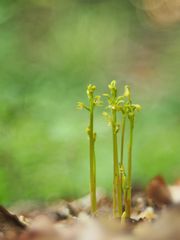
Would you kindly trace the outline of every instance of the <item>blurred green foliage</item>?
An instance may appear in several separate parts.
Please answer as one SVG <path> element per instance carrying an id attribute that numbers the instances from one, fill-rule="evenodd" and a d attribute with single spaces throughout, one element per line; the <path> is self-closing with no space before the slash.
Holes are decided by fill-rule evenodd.
<path id="1" fill-rule="evenodd" d="M 161 26 L 152 21 L 143 10 L 138 8 L 129 1 L 111 1 L 51 0 L 31 0 L 27 1 L 19 0 L 1 0 L 0 5 L 0 147 L 0 201 L 5 204 L 24 199 L 52 200 L 61 197 L 73 198 L 88 193 L 89 181 L 88 141 L 84 130 L 87 126 L 86 114 L 77 111 L 75 107 L 77 101 L 86 99 L 85 89 L 88 83 L 96 83 L 98 95 L 107 90 L 107 83 L 116 78 L 122 92 L 124 84 L 131 84 L 133 91 L 134 99 L 143 106 L 143 110 L 137 117 L 135 131 L 133 169 L 134 184 L 145 185 L 155 174 L 161 174 L 170 181 L 174 181 L 179 176 L 180 166 L 179 158 L 180 152 L 179 144 L 180 118 L 179 79 L 180 75 L 179 60 L 179 45 L 180 29 L 177 23 Z M 101 115 L 103 108 L 97 111 L 95 128 L 97 133 L 97 184 L 109 191 L 112 186 L 112 152 L 111 131 Z"/>

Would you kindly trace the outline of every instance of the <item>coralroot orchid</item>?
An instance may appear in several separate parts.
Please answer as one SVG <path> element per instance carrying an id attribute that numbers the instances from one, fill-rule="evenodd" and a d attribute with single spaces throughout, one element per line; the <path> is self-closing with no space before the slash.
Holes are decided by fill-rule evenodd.
<path id="1" fill-rule="evenodd" d="M 107 120 L 112 129 L 113 151 L 113 215 L 118 218 L 125 219 L 130 218 L 131 214 L 131 199 L 132 177 L 132 156 L 133 134 L 135 115 L 136 112 L 141 110 L 141 106 L 138 104 L 133 104 L 132 102 L 130 88 L 126 85 L 124 89 L 124 93 L 122 96 L 118 96 L 117 91 L 116 81 L 114 80 L 108 85 L 109 93 L 103 94 L 108 100 L 107 112 L 103 112 L 103 114 Z M 89 84 L 87 88 L 87 94 L 89 102 L 88 106 L 81 102 L 78 102 L 78 108 L 87 110 L 89 113 L 89 125 L 87 131 L 89 138 L 89 147 L 90 169 L 90 185 L 91 207 L 91 213 L 94 215 L 96 212 L 96 169 L 95 150 L 95 146 L 96 134 L 94 131 L 94 108 L 102 104 L 100 96 L 94 96 L 94 92 L 97 86 Z M 125 169 L 124 164 L 124 156 L 125 136 L 125 132 L 127 125 L 127 120 L 129 120 L 129 140 L 128 149 L 127 170 Z M 118 158 L 118 135 L 119 131 L 121 126 L 120 161 Z M 121 113 L 121 125 L 118 121 L 119 114 L 117 113 Z M 123 210 L 123 202 L 125 206 L 124 213 Z"/>
<path id="2" fill-rule="evenodd" d="M 126 85 L 125 87 L 124 94 L 125 100 L 123 112 L 125 117 L 126 117 L 126 115 L 129 120 L 129 129 L 130 127 L 129 134 L 128 155 L 128 161 L 127 178 L 125 178 L 124 189 L 124 194 L 125 212 L 125 218 L 130 218 L 131 212 L 131 201 L 132 177 L 132 152 L 133 138 L 134 122 L 135 118 L 135 114 L 136 112 L 141 110 L 141 106 L 138 104 L 132 104 L 131 95 L 129 86 Z"/>
<path id="3" fill-rule="evenodd" d="M 121 96 L 119 97 L 117 96 L 117 92 L 116 81 L 114 80 L 108 85 L 109 91 L 110 89 L 110 94 L 104 94 L 108 99 L 108 107 L 111 111 L 111 115 L 110 115 L 106 112 L 102 114 L 108 119 L 110 123 L 112 128 L 113 144 L 113 167 L 114 171 L 113 182 L 113 213 L 114 217 L 121 217 L 122 213 L 122 189 L 120 181 L 119 172 L 118 153 L 117 132 L 118 134 L 119 129 L 119 125 L 117 122 L 117 112 L 119 108 L 119 104 L 120 104 L 123 98 Z"/>
<path id="4" fill-rule="evenodd" d="M 89 149 L 90 169 L 90 189 L 91 207 L 91 211 L 92 215 L 95 215 L 96 211 L 96 169 L 95 150 L 95 146 L 96 134 L 94 131 L 94 109 L 96 106 L 100 106 L 102 102 L 100 96 L 94 96 L 94 91 L 96 90 L 96 86 L 91 84 L 89 84 L 87 88 L 87 94 L 89 102 L 89 105 L 87 106 L 83 103 L 82 102 L 78 102 L 78 109 L 84 109 L 88 111 L 89 113 L 89 125 L 87 129 L 86 130 L 89 137 Z"/>

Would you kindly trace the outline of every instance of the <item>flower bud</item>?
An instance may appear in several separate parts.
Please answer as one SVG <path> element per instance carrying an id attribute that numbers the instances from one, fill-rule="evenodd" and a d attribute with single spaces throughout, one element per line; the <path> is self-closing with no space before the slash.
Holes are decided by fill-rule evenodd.
<path id="1" fill-rule="evenodd" d="M 134 104 L 135 107 L 137 111 L 141 111 L 142 108 L 141 105 L 137 104 Z"/>
<path id="2" fill-rule="evenodd" d="M 82 109 L 84 108 L 84 104 L 82 102 L 78 102 L 77 105 L 77 109 L 83 110 Z"/>
<path id="3" fill-rule="evenodd" d="M 125 85 L 124 90 L 124 96 L 126 97 L 130 97 L 130 90 L 128 85 Z"/>
<path id="4" fill-rule="evenodd" d="M 109 89 L 112 90 L 117 90 L 116 84 L 116 80 L 112 80 L 112 81 L 108 86 Z"/>
<path id="5" fill-rule="evenodd" d="M 89 84 L 87 88 L 87 94 L 89 98 L 92 97 L 93 94 L 96 89 L 96 86 L 91 84 Z"/>

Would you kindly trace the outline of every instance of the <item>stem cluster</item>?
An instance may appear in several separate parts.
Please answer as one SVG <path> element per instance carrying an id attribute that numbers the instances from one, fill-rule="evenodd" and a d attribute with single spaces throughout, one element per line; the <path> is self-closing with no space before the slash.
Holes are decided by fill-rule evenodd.
<path id="1" fill-rule="evenodd" d="M 108 85 L 109 93 L 103 95 L 107 98 L 108 102 L 108 106 L 106 107 L 108 111 L 102 113 L 107 119 L 111 126 L 112 130 L 113 154 L 113 214 L 115 218 L 130 218 L 131 214 L 131 200 L 132 178 L 132 157 L 133 135 L 134 123 L 135 117 L 135 113 L 141 109 L 141 106 L 137 104 L 133 104 L 131 98 L 130 90 L 128 86 L 125 86 L 124 93 L 122 96 L 118 96 L 117 91 L 116 81 L 114 80 Z M 86 109 L 89 113 L 89 125 L 87 131 L 89 138 L 89 147 L 90 169 L 90 185 L 91 207 L 91 213 L 94 215 L 96 212 L 96 172 L 95 149 L 95 144 L 96 134 L 94 131 L 94 106 L 100 106 L 102 103 L 99 96 L 94 97 L 95 85 L 90 84 L 87 89 L 87 94 L 89 101 L 89 105 L 87 106 L 79 101 L 78 108 L 82 109 Z M 127 120 L 129 123 L 129 129 L 127 169 L 125 169 L 124 164 L 125 133 L 127 125 Z M 120 160 L 118 157 L 118 135 L 120 131 L 121 126 L 120 145 Z M 120 115 L 121 112 L 121 125 L 118 120 Z"/>

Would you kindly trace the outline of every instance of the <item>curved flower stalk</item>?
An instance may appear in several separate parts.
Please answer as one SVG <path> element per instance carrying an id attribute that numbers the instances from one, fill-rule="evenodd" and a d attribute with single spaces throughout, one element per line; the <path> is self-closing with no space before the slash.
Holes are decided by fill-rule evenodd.
<path id="1" fill-rule="evenodd" d="M 124 105 L 123 110 L 124 117 L 126 117 L 129 119 L 130 129 L 129 135 L 128 154 L 128 162 L 127 177 L 125 177 L 124 182 L 124 195 L 125 209 L 125 213 L 122 215 L 125 215 L 125 218 L 130 218 L 131 212 L 131 191 L 132 185 L 131 187 L 132 173 L 132 152 L 133 138 L 134 122 L 135 118 L 135 114 L 136 112 L 141 110 L 141 106 L 138 104 L 133 104 L 131 99 L 131 95 L 129 86 L 126 85 L 125 88 L 124 92 L 124 96 L 126 100 Z M 122 143 L 121 148 L 122 146 L 125 143 Z"/>
<path id="2" fill-rule="evenodd" d="M 119 110 L 119 106 L 122 101 L 123 101 L 123 97 L 121 96 L 117 97 L 117 92 L 116 81 L 114 80 L 108 85 L 109 91 L 110 89 L 110 94 L 103 94 L 108 100 L 108 106 L 107 108 L 111 110 L 111 114 L 110 115 L 106 112 L 102 113 L 107 119 L 112 128 L 113 144 L 113 167 L 114 171 L 113 182 L 113 213 L 114 217 L 121 217 L 122 213 L 122 183 L 120 182 L 119 171 L 118 154 L 117 139 L 117 135 L 120 127 L 118 123 L 117 122 L 117 111 Z"/>
<path id="3" fill-rule="evenodd" d="M 86 131 L 89 137 L 89 148 L 90 168 L 90 188 L 91 208 L 91 212 L 94 216 L 95 215 L 97 206 L 96 205 L 96 169 L 95 150 L 95 146 L 96 134 L 94 131 L 94 109 L 96 106 L 100 106 L 102 103 L 100 97 L 101 96 L 94 96 L 94 91 L 96 90 L 96 86 L 91 84 L 89 84 L 87 88 L 87 94 L 89 102 L 89 104 L 87 107 L 84 103 L 80 102 L 79 101 L 77 105 L 78 109 L 84 109 L 88 111 L 89 113 L 89 125 Z"/>

